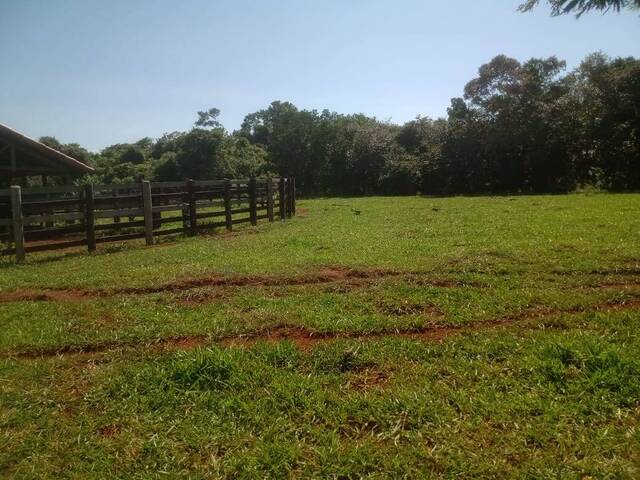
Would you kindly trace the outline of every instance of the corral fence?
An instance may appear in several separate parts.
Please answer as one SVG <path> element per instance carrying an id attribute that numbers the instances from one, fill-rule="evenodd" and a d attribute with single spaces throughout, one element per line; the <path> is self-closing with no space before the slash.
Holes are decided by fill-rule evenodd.
<path id="1" fill-rule="evenodd" d="M 259 220 L 284 220 L 295 214 L 295 179 L 282 177 L 225 180 L 173 182 L 143 182 L 126 185 L 97 185 L 24 188 L 14 186 L 0 191 L 0 255 L 15 255 L 18 261 L 23 261 L 27 253 L 86 246 L 90 252 L 96 250 L 97 244 L 143 238 L 151 246 L 157 236 L 186 233 L 194 236 L 200 231 L 223 227 L 231 231 L 234 225 L 245 223 L 256 225 Z"/>

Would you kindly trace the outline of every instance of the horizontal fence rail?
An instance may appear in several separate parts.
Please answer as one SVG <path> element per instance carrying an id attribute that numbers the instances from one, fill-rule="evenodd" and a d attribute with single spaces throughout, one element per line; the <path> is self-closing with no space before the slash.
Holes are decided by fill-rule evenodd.
<path id="1" fill-rule="evenodd" d="M 98 244 L 144 238 L 148 245 L 153 245 L 156 237 L 184 233 L 197 236 L 198 232 L 221 227 L 231 231 L 234 225 L 245 223 L 256 225 L 259 220 L 283 220 L 295 215 L 295 178 L 256 178 L 225 180 L 173 182 L 144 182 L 124 185 L 96 185 L 31 188 L 12 187 L 0 191 L 0 255 L 15 255 L 18 261 L 24 261 L 26 253 L 85 246 L 93 252 Z"/>

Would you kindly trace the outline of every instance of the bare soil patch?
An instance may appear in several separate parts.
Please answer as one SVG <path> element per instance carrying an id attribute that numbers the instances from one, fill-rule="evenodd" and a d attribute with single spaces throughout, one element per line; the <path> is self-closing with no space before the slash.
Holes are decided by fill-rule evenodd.
<path id="1" fill-rule="evenodd" d="M 97 432 L 98 436 L 105 438 L 111 438 L 117 436 L 122 430 L 122 426 L 117 424 L 111 424 L 98 428 Z"/>
<path id="2" fill-rule="evenodd" d="M 188 350 L 196 348 L 207 345 L 209 341 L 207 337 L 198 335 L 199 336 L 192 336 L 176 337 L 171 339 L 168 342 L 160 341 L 161 346 L 167 346 L 171 348 Z"/>
<path id="3" fill-rule="evenodd" d="M 195 306 L 205 304 L 226 301 L 229 297 L 229 293 L 225 290 L 209 288 L 198 288 L 196 289 L 191 289 L 177 292 L 174 297 L 178 303 L 187 306 Z"/>
<path id="4" fill-rule="evenodd" d="M 378 367 L 370 366 L 359 371 L 350 376 L 346 384 L 347 387 L 356 391 L 365 392 L 373 390 L 381 390 L 385 388 L 389 381 L 389 373 L 382 370 Z"/>
<path id="5" fill-rule="evenodd" d="M 262 330 L 241 335 L 230 336 L 218 339 L 215 343 L 225 346 L 235 346 L 250 347 L 260 342 L 273 343 L 278 343 L 282 341 L 289 341 L 293 343 L 301 350 L 308 350 L 318 342 L 324 340 L 328 339 L 336 335 L 322 332 L 318 332 L 302 327 L 286 325 L 277 325 L 277 326 Z"/>
<path id="6" fill-rule="evenodd" d="M 87 291 L 79 289 L 61 289 L 43 290 L 39 291 L 30 289 L 22 289 L 9 292 L 0 293 L 0 303 L 7 303 L 29 301 L 39 302 L 46 301 L 73 302 L 79 302 L 91 297 L 91 293 Z"/>

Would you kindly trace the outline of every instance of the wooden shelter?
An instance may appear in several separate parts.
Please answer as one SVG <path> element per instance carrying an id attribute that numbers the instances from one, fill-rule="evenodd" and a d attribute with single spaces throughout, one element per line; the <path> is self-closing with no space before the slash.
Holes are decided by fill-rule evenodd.
<path id="1" fill-rule="evenodd" d="M 62 178 L 64 183 L 71 183 L 72 179 L 86 173 L 92 172 L 93 168 L 61 152 L 20 133 L 0 123 L 0 185 L 17 184 L 27 187 L 27 177 L 39 177 L 43 185 L 47 185 L 48 177 L 54 176 Z"/>

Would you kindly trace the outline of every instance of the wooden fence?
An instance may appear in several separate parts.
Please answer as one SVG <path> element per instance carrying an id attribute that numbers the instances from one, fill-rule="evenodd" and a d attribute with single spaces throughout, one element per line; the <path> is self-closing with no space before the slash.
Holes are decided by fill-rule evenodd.
<path id="1" fill-rule="evenodd" d="M 231 231 L 236 224 L 249 223 L 256 225 L 259 220 L 273 221 L 276 217 L 283 220 L 295 214 L 295 180 L 291 178 L 252 179 L 175 182 L 147 182 L 124 185 L 97 185 L 30 188 L 15 186 L 0 191 L 0 246 L 5 243 L 7 248 L 0 249 L 0 255 L 15 255 L 18 261 L 23 261 L 27 253 L 83 246 L 94 252 L 97 244 L 141 238 L 145 238 L 148 245 L 154 244 L 154 237 L 182 233 L 195 235 L 201 230 L 223 227 Z"/>

